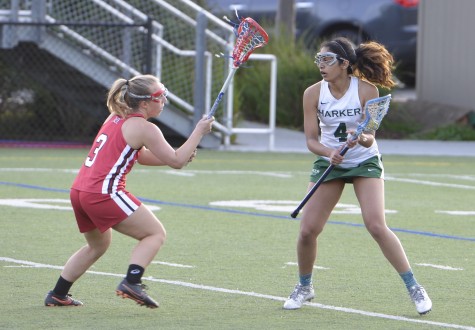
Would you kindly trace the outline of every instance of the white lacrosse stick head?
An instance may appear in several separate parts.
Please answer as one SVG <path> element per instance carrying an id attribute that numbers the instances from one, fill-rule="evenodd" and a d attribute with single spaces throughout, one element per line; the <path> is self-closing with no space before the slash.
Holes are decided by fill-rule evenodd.
<path id="1" fill-rule="evenodd" d="M 360 124 L 358 126 L 356 131 L 353 135 L 354 138 L 357 138 L 361 133 L 371 131 L 376 131 L 379 127 L 384 117 L 388 112 L 391 99 L 391 94 L 388 95 L 369 100 L 365 105 L 364 112 L 365 110 L 365 120 Z"/>

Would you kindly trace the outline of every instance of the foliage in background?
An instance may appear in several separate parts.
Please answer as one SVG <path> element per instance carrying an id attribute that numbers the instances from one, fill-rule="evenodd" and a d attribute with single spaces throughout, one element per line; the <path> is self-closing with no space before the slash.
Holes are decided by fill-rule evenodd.
<path id="1" fill-rule="evenodd" d="M 409 135 L 420 131 L 421 127 L 415 120 L 414 122 L 412 115 L 408 112 L 403 103 L 396 102 L 392 101 L 388 112 L 386 116 L 382 122 L 380 127 L 377 133 L 377 138 L 397 139 L 401 139 Z"/>
<path id="2" fill-rule="evenodd" d="M 277 58 L 277 65 L 278 69 L 277 76 L 276 117 L 276 125 L 282 127 L 299 128 L 303 127 L 302 94 L 307 87 L 321 79 L 320 73 L 313 62 L 313 53 L 306 49 L 301 38 L 294 43 L 288 42 L 290 38 L 283 33 L 279 38 L 269 37 L 269 44 L 255 52 L 274 54 Z M 248 63 L 249 69 L 241 68 L 236 75 L 235 84 L 236 95 L 239 99 L 239 108 L 240 118 L 262 122 L 268 122 L 269 117 L 270 77 L 270 65 L 250 60 Z"/>
<path id="3" fill-rule="evenodd" d="M 409 138 L 417 139 L 430 140 L 455 141 L 475 141 L 475 129 L 467 125 L 464 125 L 455 123 L 444 126 L 436 128 L 428 132 L 420 133 L 416 133 L 409 135 Z"/>

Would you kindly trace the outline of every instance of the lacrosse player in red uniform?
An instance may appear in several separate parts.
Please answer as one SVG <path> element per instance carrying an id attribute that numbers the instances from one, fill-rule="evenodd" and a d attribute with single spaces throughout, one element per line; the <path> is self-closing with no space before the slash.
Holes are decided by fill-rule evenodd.
<path id="1" fill-rule="evenodd" d="M 323 43 L 315 61 L 319 69 L 323 79 L 307 88 L 303 96 L 304 120 L 304 130 L 309 150 L 318 156 L 313 168 L 308 189 L 310 189 L 331 164 L 336 165 L 307 203 L 303 211 L 297 245 L 297 251 L 299 270 L 299 282 L 283 305 L 284 309 L 299 309 L 304 302 L 314 298 L 314 290 L 312 282 L 312 273 L 317 254 L 317 239 L 324 227 L 341 196 L 346 183 L 352 183 L 355 193 L 360 205 L 364 223 L 367 229 L 377 243 L 386 258 L 402 278 L 419 314 L 426 314 L 432 309 L 432 303 L 425 290 L 415 279 L 404 250 L 398 238 L 388 227 L 385 220 L 384 191 L 384 170 L 374 132 L 364 132 L 355 140 L 347 139 L 348 134 L 354 132 L 359 122 L 363 120 L 364 113 L 363 109 L 366 102 L 379 96 L 377 85 L 387 88 L 393 87 L 392 72 L 393 58 L 383 45 L 373 42 L 363 43 L 356 50 L 346 38 L 339 38 Z M 351 149 L 343 156 L 339 153 L 346 144 Z"/>
<path id="2" fill-rule="evenodd" d="M 68 294 L 72 284 L 92 266 L 106 251 L 111 243 L 112 229 L 138 241 L 130 256 L 128 270 L 125 277 L 119 284 L 116 290 L 117 295 L 134 300 L 139 304 L 152 308 L 158 307 L 158 303 L 147 294 L 141 280 L 145 270 L 158 252 L 165 240 L 166 234 L 164 227 L 154 214 L 134 196 L 126 190 L 126 177 L 136 162 L 144 165 L 157 166 L 166 165 L 178 169 L 183 167 L 195 157 L 196 149 L 203 136 L 210 132 L 214 118 L 203 118 L 197 124 L 187 141 L 176 150 L 167 142 L 159 127 L 146 120 L 157 116 L 162 112 L 167 100 L 167 88 L 153 75 L 140 75 L 129 80 L 119 79 L 114 82 L 108 94 L 107 103 L 110 114 L 102 126 L 72 186 L 70 196 L 79 231 L 84 234 L 87 244 L 69 258 L 53 290 L 48 293 L 45 299 L 45 306 L 81 306 L 82 302 L 74 299 Z"/>

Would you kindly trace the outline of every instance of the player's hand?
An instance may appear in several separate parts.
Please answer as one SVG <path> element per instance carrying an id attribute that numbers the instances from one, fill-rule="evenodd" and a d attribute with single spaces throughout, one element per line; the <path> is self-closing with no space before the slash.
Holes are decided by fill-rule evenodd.
<path id="1" fill-rule="evenodd" d="M 353 139 L 353 134 L 356 132 L 353 130 L 348 130 L 346 133 L 348 134 L 348 138 L 347 139 L 346 144 L 350 149 L 356 146 L 356 143 L 357 145 L 359 141 L 359 137 L 355 139 Z"/>
<path id="2" fill-rule="evenodd" d="M 188 163 L 191 163 L 193 161 L 197 154 L 197 149 L 195 149 L 190 157 L 188 161 Z"/>
<path id="3" fill-rule="evenodd" d="M 334 149 L 331 153 L 329 158 L 331 164 L 336 165 L 340 164 L 343 161 L 344 157 L 345 156 L 341 156 L 340 153 L 344 146 L 344 145 L 338 149 Z"/>
<path id="4" fill-rule="evenodd" d="M 205 114 L 202 119 L 198 122 L 196 126 L 196 130 L 198 131 L 203 135 L 209 134 L 212 130 L 212 125 L 215 120 L 215 118 L 214 117 L 208 118 L 207 117 Z"/>

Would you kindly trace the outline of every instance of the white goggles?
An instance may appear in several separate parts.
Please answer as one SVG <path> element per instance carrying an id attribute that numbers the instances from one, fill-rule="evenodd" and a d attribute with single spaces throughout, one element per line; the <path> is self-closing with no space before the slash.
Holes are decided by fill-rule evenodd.
<path id="1" fill-rule="evenodd" d="M 314 63 L 318 65 L 318 66 L 323 63 L 324 64 L 328 66 L 331 66 L 337 62 L 337 60 L 345 60 L 336 54 L 331 52 L 326 52 L 324 53 L 318 53 L 316 54 Z"/>

